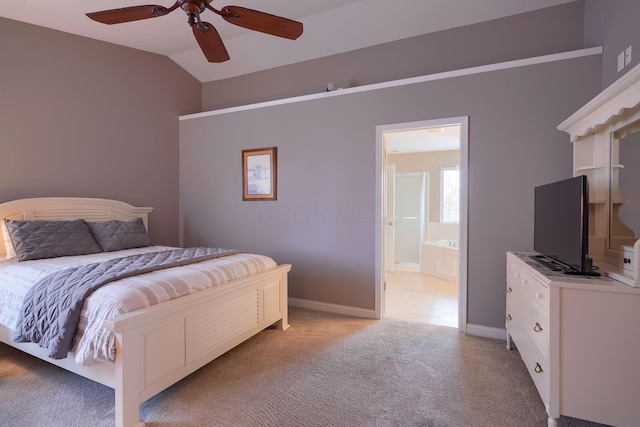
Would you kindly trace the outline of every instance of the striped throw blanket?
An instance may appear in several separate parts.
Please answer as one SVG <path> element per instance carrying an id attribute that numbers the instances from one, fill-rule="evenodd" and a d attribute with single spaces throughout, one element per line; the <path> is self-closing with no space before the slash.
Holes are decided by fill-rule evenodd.
<path id="1" fill-rule="evenodd" d="M 163 269 L 114 281 L 99 288 L 85 299 L 72 348 L 72 352 L 77 363 L 87 365 L 114 362 L 116 349 L 114 334 L 104 326 L 104 321 L 128 313 L 155 305 L 191 293 L 224 284 L 277 267 L 276 261 L 267 256 L 242 252 L 235 254 L 177 267 Z M 37 282 L 54 273 L 66 269 L 136 254 L 165 251 L 179 248 L 162 246 L 152 246 L 113 252 L 102 252 L 88 255 L 53 258 L 20 262 L 13 260 L 0 261 L 0 324 L 15 332 L 26 295 Z"/>
<path id="2" fill-rule="evenodd" d="M 57 272 L 43 278 L 30 289 L 25 298 L 16 329 L 12 338 L 16 342 L 34 342 L 47 349 L 49 357 L 56 359 L 65 358 L 70 350 L 78 325 L 83 304 L 86 297 L 105 284 L 118 280 L 163 269 L 182 266 L 237 253 L 237 251 L 214 248 L 186 248 L 128 256 L 66 269 Z"/>

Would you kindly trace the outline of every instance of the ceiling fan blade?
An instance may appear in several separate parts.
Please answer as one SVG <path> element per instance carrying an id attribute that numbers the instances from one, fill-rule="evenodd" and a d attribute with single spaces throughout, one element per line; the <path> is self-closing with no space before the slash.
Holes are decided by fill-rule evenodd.
<path id="1" fill-rule="evenodd" d="M 230 59 L 229 55 L 217 30 L 210 24 L 206 22 L 202 22 L 202 26 L 205 26 L 208 30 L 204 31 L 195 26 L 193 28 L 193 33 L 200 47 L 208 61 L 218 63 L 226 61 Z"/>
<path id="2" fill-rule="evenodd" d="M 85 14 L 87 16 L 95 21 L 106 24 L 115 24 L 157 17 L 166 15 L 177 7 L 179 3 L 175 3 L 170 9 L 163 6 L 155 5 L 149 5 L 135 6 L 101 11 Z"/>
<path id="3" fill-rule="evenodd" d="M 247 8 L 236 6 L 227 6 L 222 9 L 220 14 L 226 21 L 239 26 L 253 30 L 276 36 L 294 40 L 298 38 L 303 32 L 303 24 L 296 21 Z"/>

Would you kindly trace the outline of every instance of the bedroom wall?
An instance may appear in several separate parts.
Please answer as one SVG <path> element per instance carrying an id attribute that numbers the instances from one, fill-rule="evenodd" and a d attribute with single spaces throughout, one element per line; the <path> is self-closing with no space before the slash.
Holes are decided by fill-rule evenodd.
<path id="1" fill-rule="evenodd" d="M 640 2 L 636 0 L 617 0 L 613 1 L 591 0 L 586 0 L 585 7 L 585 45 L 600 45 L 604 47 L 601 89 L 604 89 L 621 77 L 640 62 L 640 28 L 637 23 L 640 16 Z M 632 44 L 632 62 L 620 72 L 617 71 L 617 56 L 625 49 Z"/>
<path id="2" fill-rule="evenodd" d="M 571 176 L 571 145 L 566 136 L 555 127 L 599 91 L 601 59 L 600 55 L 404 86 L 185 120 L 180 124 L 180 195 L 185 245 L 213 245 L 269 254 L 280 263 L 291 263 L 290 297 L 318 302 L 373 310 L 375 289 L 376 171 L 376 126 L 449 117 L 470 116 L 469 154 L 468 323 L 498 328 L 504 328 L 505 251 L 532 249 L 533 189 L 536 185 Z M 241 149 L 278 146 L 278 201 L 243 202 L 241 196 Z"/>
<path id="3" fill-rule="evenodd" d="M 328 82 L 336 83 L 338 87 L 351 87 L 506 61 L 583 48 L 583 26 L 584 4 L 582 0 L 532 12 L 425 35 L 322 58 L 233 78 L 203 83 L 203 111 L 325 91 Z"/>
<path id="4" fill-rule="evenodd" d="M 154 243 L 178 245 L 178 116 L 199 111 L 201 103 L 201 84 L 168 58 L 124 47 L 0 18 L 0 99 L 0 202 L 29 197 L 56 196 L 77 196 L 119 199 L 139 206 L 153 206 L 154 210 L 150 217 L 150 233 Z"/>
<path id="5" fill-rule="evenodd" d="M 504 329 L 504 289 L 505 251 L 532 249 L 532 187 L 571 175 L 571 144 L 555 127 L 600 90 L 601 57 L 588 58 L 364 93 L 190 120 L 181 122 L 181 213 L 185 244 L 221 245 L 270 254 L 279 262 L 293 264 L 290 280 L 290 296 L 300 299 L 373 310 L 375 289 L 375 163 L 376 125 L 470 115 L 469 182 L 468 323 Z M 579 1 L 562 6 L 421 37 L 203 85 L 203 106 L 205 110 L 322 91 L 327 81 L 362 84 L 587 47 L 584 43 L 584 1 Z M 247 148 L 279 146 L 278 202 L 241 202 L 240 150 Z"/>

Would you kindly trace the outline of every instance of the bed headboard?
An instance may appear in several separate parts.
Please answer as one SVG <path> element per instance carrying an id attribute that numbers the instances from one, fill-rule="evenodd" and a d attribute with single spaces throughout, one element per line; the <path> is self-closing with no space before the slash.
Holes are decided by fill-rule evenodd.
<path id="1" fill-rule="evenodd" d="M 126 220 L 141 217 L 148 231 L 148 214 L 154 209 L 149 207 L 136 207 L 124 202 L 114 200 L 94 198 L 54 197 L 46 197 L 44 198 L 32 198 L 16 200 L 0 204 L 0 220 L 5 218 L 17 220 L 50 220 L 83 219 L 94 222 L 113 220 Z M 6 255 L 4 240 L 0 237 L 0 259 Z"/>

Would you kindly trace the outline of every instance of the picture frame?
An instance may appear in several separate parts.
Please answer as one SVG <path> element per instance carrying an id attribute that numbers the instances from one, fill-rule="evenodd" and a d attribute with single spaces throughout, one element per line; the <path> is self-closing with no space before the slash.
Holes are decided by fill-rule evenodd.
<path id="1" fill-rule="evenodd" d="M 277 147 L 269 147 L 265 148 L 251 149 L 242 150 L 243 197 L 243 201 L 254 201 L 277 200 Z"/>

